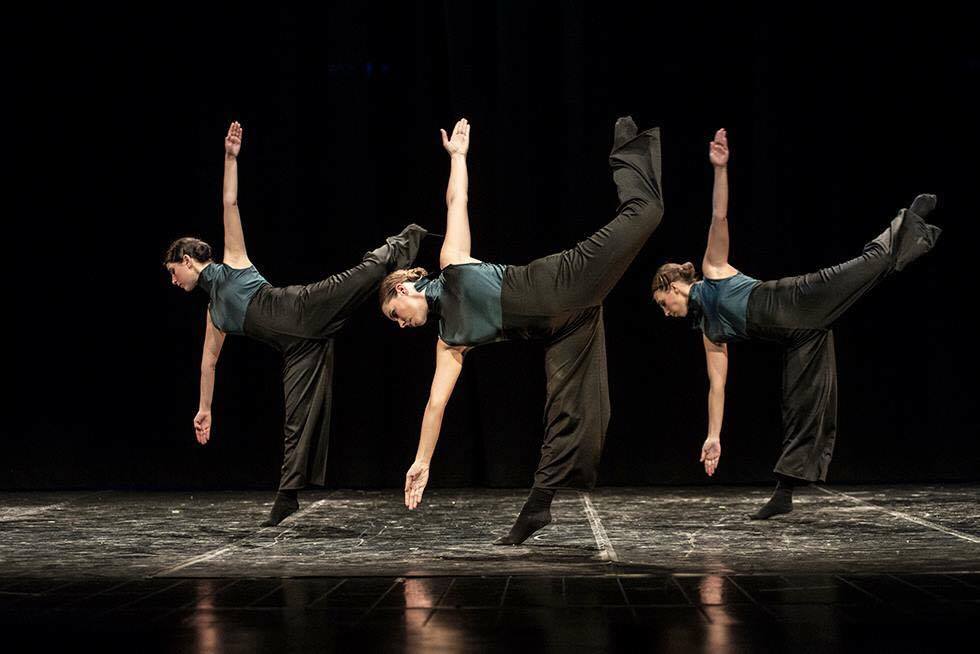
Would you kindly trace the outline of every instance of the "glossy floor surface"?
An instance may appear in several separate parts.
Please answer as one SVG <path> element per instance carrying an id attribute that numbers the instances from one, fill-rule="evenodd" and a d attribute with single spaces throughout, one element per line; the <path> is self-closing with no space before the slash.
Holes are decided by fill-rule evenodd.
<path id="1" fill-rule="evenodd" d="M 468 489 L 431 491 L 421 511 L 405 512 L 398 491 L 337 491 L 301 494 L 301 510 L 277 528 L 259 528 L 273 497 L 262 493 L 0 493 L 0 622 L 8 643 L 41 651 L 92 642 L 104 650 L 195 652 L 336 651 L 566 651 L 864 651 L 877 646 L 896 651 L 942 651 L 959 642 L 980 618 L 980 485 L 859 486 L 819 486 L 798 491 L 793 514 L 759 523 L 744 517 L 768 497 L 768 489 L 753 487 L 617 488 L 559 495 L 553 508 L 554 522 L 522 547 L 494 547 L 491 540 L 507 531 L 523 500 L 522 491 Z"/>

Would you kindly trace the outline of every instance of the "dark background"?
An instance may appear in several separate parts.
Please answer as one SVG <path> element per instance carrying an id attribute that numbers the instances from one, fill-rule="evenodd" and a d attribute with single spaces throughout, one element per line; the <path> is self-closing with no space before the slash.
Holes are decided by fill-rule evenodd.
<path id="1" fill-rule="evenodd" d="M 221 249 L 222 140 L 229 121 L 238 119 L 246 129 L 240 163 L 240 202 L 250 257 L 274 285 L 309 282 L 345 268 L 411 220 L 442 232 L 448 163 L 437 134 L 463 115 L 472 122 L 470 209 L 474 257 L 518 264 L 569 246 L 610 219 L 617 203 L 606 160 L 615 117 L 631 112 L 641 127 L 663 125 L 666 219 L 605 305 L 613 413 L 600 475 L 602 485 L 707 482 L 697 458 L 706 428 L 706 381 L 700 338 L 683 323 L 668 323 L 648 298 L 648 281 L 666 259 L 700 262 L 710 215 L 711 172 L 706 144 L 721 125 L 730 136 L 732 264 L 761 279 L 802 273 L 852 257 L 920 192 L 938 193 L 941 207 L 932 218 L 946 230 L 934 252 L 860 302 L 839 324 L 840 432 L 830 481 L 974 480 L 980 478 L 980 448 L 975 410 L 977 175 L 980 66 L 974 16 L 963 13 L 764 13 L 731 6 L 719 14 L 703 9 L 572 1 L 560 3 L 351 3 L 307 13 L 80 9 L 15 17 L 7 25 L 8 198 L 6 418 L 0 453 L 0 488 L 273 488 L 281 459 L 281 394 L 277 353 L 245 338 L 228 338 L 217 371 L 212 441 L 201 448 L 193 438 L 206 297 L 172 289 L 159 259 L 172 238 L 196 234 Z M 433 366 L 434 327 L 400 332 L 369 301 L 339 336 L 329 476 L 331 486 L 399 487 L 414 453 Z M 528 486 L 540 446 L 544 378 L 539 345 L 498 343 L 472 352 L 449 408 L 433 467 L 432 485 Z M 779 446 L 779 351 L 751 343 L 732 347 L 721 466 L 711 483 L 768 481 Z M 419 265 L 436 266 L 436 248 L 430 244 Z"/>

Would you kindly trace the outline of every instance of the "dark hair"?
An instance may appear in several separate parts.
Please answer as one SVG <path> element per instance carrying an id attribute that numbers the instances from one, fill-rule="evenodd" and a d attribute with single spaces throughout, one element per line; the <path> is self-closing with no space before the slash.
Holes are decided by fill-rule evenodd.
<path id="1" fill-rule="evenodd" d="M 397 270 L 391 273 L 384 278 L 379 289 L 379 298 L 381 307 L 396 295 L 396 286 L 401 283 L 417 281 L 428 274 L 424 268 L 416 267 L 417 268 Z"/>
<path id="2" fill-rule="evenodd" d="M 213 256 L 211 246 L 199 239 L 192 237 L 184 237 L 176 240 L 168 247 L 165 253 L 163 263 L 178 263 L 182 261 L 184 255 L 187 255 L 196 260 L 203 263 L 211 261 Z"/>
<path id="3" fill-rule="evenodd" d="M 669 263 L 661 265 L 657 270 L 653 279 L 651 293 L 668 290 L 671 283 L 676 281 L 680 281 L 688 284 L 692 284 L 699 280 L 700 276 L 691 262 L 687 262 L 683 264 Z"/>

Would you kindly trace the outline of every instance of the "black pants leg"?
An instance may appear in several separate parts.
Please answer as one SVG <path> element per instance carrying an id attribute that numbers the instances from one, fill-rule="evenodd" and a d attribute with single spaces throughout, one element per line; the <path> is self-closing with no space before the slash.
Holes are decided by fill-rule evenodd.
<path id="1" fill-rule="evenodd" d="M 658 128 L 639 135 L 612 153 L 610 160 L 621 203 L 616 217 L 592 235 L 568 250 L 536 260 L 525 266 L 509 266 L 503 280 L 501 303 L 504 316 L 512 316 L 520 323 L 520 317 L 555 316 L 600 305 L 619 280 L 660 222 L 663 215 L 663 203 L 660 178 L 660 136 Z"/>
<path id="2" fill-rule="evenodd" d="M 280 288 L 264 287 L 253 298 L 246 313 L 245 334 L 272 345 L 283 355 L 282 374 L 285 404 L 284 437 L 284 457 L 280 485 L 280 490 L 299 490 L 310 484 L 325 484 L 332 394 L 334 344 L 332 337 L 362 302 L 374 293 L 387 271 L 384 263 L 367 259 L 353 268 L 312 284 Z"/>
<path id="3" fill-rule="evenodd" d="M 282 371 L 285 406 L 284 435 L 284 456 L 279 490 L 301 490 L 309 484 L 325 485 L 332 398 L 332 385 L 334 352 L 333 339 L 315 341 L 298 339 L 283 351 L 283 367 Z"/>
<path id="4" fill-rule="evenodd" d="M 286 287 L 294 297 L 295 309 L 298 319 L 295 324 L 296 335 L 304 338 L 323 339 L 336 334 L 350 316 L 365 300 L 374 295 L 387 272 L 386 265 L 372 260 L 365 260 L 353 268 L 308 285 Z"/>
<path id="5" fill-rule="evenodd" d="M 661 221 L 663 210 L 659 129 L 652 129 L 616 148 L 609 159 L 621 203 L 615 219 L 569 250 L 519 266 L 509 266 L 503 280 L 501 303 L 505 329 L 526 330 L 528 336 L 547 338 L 545 360 L 547 395 L 544 416 L 545 437 L 534 486 L 543 489 L 571 488 L 590 489 L 594 486 L 610 414 L 602 303 Z"/>
<path id="6" fill-rule="evenodd" d="M 549 489 L 565 488 L 590 489 L 595 485 L 598 466 L 610 417 L 610 408 L 604 335 L 603 311 L 601 306 L 591 308 L 576 315 L 546 346 L 545 365 L 547 380 L 547 395 L 544 414 L 545 432 L 540 461 L 535 476 L 535 487 Z"/>
<path id="7" fill-rule="evenodd" d="M 910 210 L 902 210 L 883 232 L 865 246 L 861 255 L 846 262 L 805 275 L 764 282 L 753 289 L 748 302 L 747 325 L 750 336 L 784 344 L 782 404 L 783 440 L 782 453 L 775 467 L 777 473 L 809 481 L 825 480 L 837 433 L 837 374 L 832 325 L 850 307 L 886 277 L 931 249 L 940 231 Z"/>
<path id="8" fill-rule="evenodd" d="M 782 408 L 783 441 L 781 455 L 775 467 L 775 472 L 791 477 L 811 481 L 824 481 L 831 461 L 837 432 L 837 376 L 833 331 L 815 329 L 811 330 L 798 330 L 787 344 L 783 355 Z"/>
<path id="9" fill-rule="evenodd" d="M 930 250 L 935 238 L 931 232 L 938 229 L 926 223 L 912 211 L 902 210 L 884 231 L 864 246 L 863 252 L 856 258 L 809 274 L 765 282 L 756 287 L 750 295 L 747 321 L 763 328 L 798 329 L 828 329 L 850 307 L 896 269 L 898 262 L 906 263 Z M 923 234 L 931 237 L 927 247 L 923 245 Z"/>

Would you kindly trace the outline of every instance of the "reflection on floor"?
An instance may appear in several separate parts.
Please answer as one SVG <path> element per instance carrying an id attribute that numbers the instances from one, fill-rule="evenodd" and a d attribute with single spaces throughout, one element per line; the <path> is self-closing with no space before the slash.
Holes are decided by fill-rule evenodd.
<path id="1" fill-rule="evenodd" d="M 800 493 L 794 514 L 764 523 L 746 521 L 745 513 L 766 499 L 767 488 L 675 488 L 603 489 L 590 495 L 561 494 L 554 507 L 556 522 L 523 547 L 499 548 L 489 543 L 507 528 L 522 503 L 522 491 L 457 490 L 432 492 L 423 512 L 404 512 L 397 491 L 340 491 L 305 494 L 301 511 L 278 528 L 258 529 L 272 497 L 255 493 L 0 493 L 0 624 L 7 635 L 2 642 L 39 651 L 56 644 L 98 643 L 100 647 L 179 652 L 356 651 L 608 651 L 867 651 L 874 646 L 896 651 L 941 651 L 965 635 L 980 614 L 980 485 L 818 487 Z"/>

